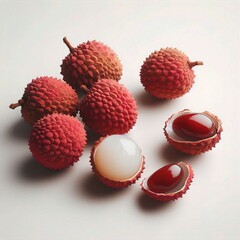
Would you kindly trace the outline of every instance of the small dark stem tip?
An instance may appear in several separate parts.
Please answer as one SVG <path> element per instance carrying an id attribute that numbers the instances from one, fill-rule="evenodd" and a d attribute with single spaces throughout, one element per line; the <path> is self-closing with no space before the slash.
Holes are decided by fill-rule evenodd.
<path id="1" fill-rule="evenodd" d="M 20 104 L 18 103 L 14 103 L 12 104 L 11 105 L 10 103 L 9 108 L 14 109 L 20 106 Z"/>
<path id="2" fill-rule="evenodd" d="M 16 103 L 11 104 L 10 103 L 9 108 L 14 109 L 18 107 L 23 105 L 24 104 L 24 100 L 22 99 L 21 99 Z"/>
<path id="3" fill-rule="evenodd" d="M 192 62 L 188 62 L 190 68 L 191 68 L 198 65 L 203 65 L 203 62 L 201 61 L 196 61 Z"/>
<path id="4" fill-rule="evenodd" d="M 80 85 L 80 89 L 85 93 L 87 93 L 91 90 L 85 85 Z"/>
<path id="5" fill-rule="evenodd" d="M 67 46 L 72 54 L 73 51 L 74 53 L 74 49 L 75 49 L 70 43 L 66 37 L 65 38 L 64 36 L 63 41 Z"/>

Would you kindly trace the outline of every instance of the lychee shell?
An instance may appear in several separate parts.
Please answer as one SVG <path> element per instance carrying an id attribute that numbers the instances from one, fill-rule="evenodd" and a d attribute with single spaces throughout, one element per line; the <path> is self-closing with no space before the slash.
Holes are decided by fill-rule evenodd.
<path id="1" fill-rule="evenodd" d="M 119 81 L 122 74 L 122 65 L 117 55 L 111 48 L 101 42 L 95 41 L 88 41 L 79 45 L 75 48 L 70 46 L 70 53 L 63 61 L 61 67 L 61 74 L 63 75 L 63 79 L 71 85 L 75 90 L 79 91 L 82 89 L 82 85 L 86 85 L 89 89 L 94 83 L 100 79 L 106 78 L 115 80 Z"/>
<path id="2" fill-rule="evenodd" d="M 137 107 L 136 103 L 134 99 L 127 89 L 121 84 L 113 80 L 106 79 L 102 79 L 93 85 L 92 89 L 80 103 L 80 115 L 84 123 L 90 128 L 101 135 L 123 134 L 128 132 L 134 125 L 137 119 Z"/>
<path id="3" fill-rule="evenodd" d="M 141 68 L 140 75 L 141 82 L 148 93 L 157 98 L 164 99 L 172 99 L 177 98 L 183 95 L 188 92 L 191 88 L 194 82 L 194 73 L 192 69 L 193 66 L 202 64 L 202 62 L 195 62 L 194 64 L 190 62 L 188 57 L 184 53 L 179 50 L 175 48 L 168 48 L 164 49 L 160 49 L 159 51 L 156 51 L 149 55 L 144 62 Z"/>
<path id="4" fill-rule="evenodd" d="M 19 100 L 19 105 L 22 107 L 21 110 L 24 120 L 31 124 L 33 124 L 38 120 L 43 117 L 49 114 L 56 113 L 68 114 L 74 116 L 75 116 L 78 111 L 79 102 L 77 94 L 73 88 L 65 82 L 56 78 L 44 76 L 45 77 L 40 77 L 33 80 L 29 83 L 25 89 L 23 96 L 21 100 Z"/>
<path id="5" fill-rule="evenodd" d="M 219 142 L 221 138 L 221 134 L 223 130 L 221 120 L 215 115 L 209 112 L 203 112 L 206 113 L 214 119 L 217 125 L 217 131 L 215 135 L 214 136 L 207 139 L 203 139 L 198 141 L 178 141 L 174 139 L 169 136 L 167 130 L 166 132 L 167 125 L 168 123 L 175 114 L 172 115 L 165 123 L 164 129 L 164 133 L 168 142 L 175 148 L 180 151 L 191 155 L 197 155 L 203 153 L 212 149 Z M 180 111 L 179 113 L 185 112 L 189 112 L 191 110 L 185 109 L 187 110 Z"/>
<path id="6" fill-rule="evenodd" d="M 145 178 L 141 184 L 141 190 L 149 197 L 155 200 L 166 202 L 169 201 L 177 200 L 177 199 L 182 197 L 188 190 L 192 182 L 194 175 L 194 173 L 192 167 L 188 164 L 184 164 L 187 166 L 189 173 L 189 174 L 186 180 L 184 187 L 180 190 L 176 192 L 170 193 L 157 193 L 153 192 L 150 190 L 144 187 L 144 181 L 146 181 L 146 179 Z"/>
<path id="7" fill-rule="evenodd" d="M 77 162 L 82 154 L 84 147 L 86 144 L 86 133 L 83 124 L 75 118 L 71 116 L 67 115 L 59 114 L 51 114 L 53 115 L 48 115 L 42 118 L 35 123 L 30 134 L 29 141 L 29 148 L 32 153 L 35 160 L 45 167 L 51 169 L 55 170 L 59 170 L 67 167 Z"/>

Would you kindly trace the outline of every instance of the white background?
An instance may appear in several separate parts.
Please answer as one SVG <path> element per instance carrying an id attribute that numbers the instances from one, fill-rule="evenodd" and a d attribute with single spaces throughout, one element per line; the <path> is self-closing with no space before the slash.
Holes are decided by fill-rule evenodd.
<path id="1" fill-rule="evenodd" d="M 239 98 L 240 36 L 239 24 L 240 20 L 240 1 L 107 1 L 10 1 L 0 1 L 0 77 L 1 91 L 0 146 L 1 150 L 0 171 L 0 240 L 73 240 L 77 239 L 92 240 L 104 240 L 185 239 L 230 240 L 239 239 L 240 229 L 240 206 L 239 202 L 240 162 L 239 140 L 240 130 Z M 9 104 L 21 98 L 26 84 L 38 76 L 48 75 L 60 78 L 60 64 L 69 51 L 62 41 L 63 36 L 67 36 L 74 46 L 88 40 L 102 41 L 116 51 L 123 64 L 123 75 L 121 81 L 136 98 L 139 110 L 137 125 L 128 133 L 141 147 L 146 158 L 146 168 L 140 180 L 134 185 L 122 191 L 111 190 L 99 183 L 91 172 L 89 161 L 89 151 L 97 137 L 89 136 L 88 144 L 80 161 L 68 170 L 56 173 L 43 168 L 37 164 L 31 156 L 27 145 L 30 128 L 21 118 L 20 109 L 12 110 L 8 108 Z M 153 51 L 162 47 L 177 47 L 186 53 L 192 61 L 199 60 L 204 62 L 203 66 L 195 67 L 196 81 L 190 92 L 181 98 L 170 101 L 159 101 L 145 93 L 139 79 L 140 68 L 145 58 Z M 162 130 L 166 119 L 172 114 L 186 108 L 199 112 L 207 110 L 219 116 L 223 123 L 224 131 L 220 143 L 210 152 L 194 157 L 179 153 L 167 144 Z M 162 166 L 176 161 L 184 161 L 191 164 L 196 175 L 190 189 L 182 199 L 168 203 L 159 203 L 145 197 L 140 190 L 140 181 Z"/>

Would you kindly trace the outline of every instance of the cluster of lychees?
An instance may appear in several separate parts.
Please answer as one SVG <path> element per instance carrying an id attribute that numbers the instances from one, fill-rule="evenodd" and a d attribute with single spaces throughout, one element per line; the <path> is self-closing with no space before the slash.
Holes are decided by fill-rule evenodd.
<path id="1" fill-rule="evenodd" d="M 62 169 L 74 164 L 82 154 L 85 146 L 87 136 L 84 125 L 102 136 L 94 145 L 91 152 L 91 165 L 97 176 L 102 182 L 111 187 L 125 187 L 136 181 L 140 176 L 144 168 L 144 158 L 138 145 L 129 138 L 123 135 L 133 127 L 137 119 L 137 105 L 132 95 L 119 81 L 122 74 L 122 65 L 116 53 L 110 48 L 102 43 L 95 41 L 89 41 L 74 48 L 65 37 L 64 42 L 68 47 L 70 51 L 69 55 L 62 61 L 61 72 L 64 81 L 53 77 L 44 76 L 32 80 L 25 89 L 23 97 L 16 103 L 9 106 L 13 109 L 20 106 L 23 118 L 33 126 L 29 138 L 29 147 L 36 161 L 45 167 L 56 170 Z M 179 97 L 188 92 L 194 81 L 193 66 L 202 64 L 202 62 L 190 62 L 185 54 L 174 48 L 168 48 L 153 52 L 144 62 L 140 72 L 141 81 L 147 92 L 158 98 L 171 99 Z M 211 149 L 220 140 L 221 124 L 217 117 L 209 113 L 192 113 L 186 110 L 175 116 L 170 118 L 166 123 L 164 131 L 169 142 L 178 149 L 186 153 L 197 154 Z M 149 178 L 148 184 L 142 183 L 143 190 L 155 199 L 164 200 L 176 199 L 186 192 L 192 179 L 193 175 L 190 165 L 183 163 L 170 165 L 158 171 Z M 86 96 L 79 100 L 79 92 L 85 92 Z M 212 127 L 206 126 L 206 118 Z M 76 118 L 78 111 L 82 120 Z M 205 120 L 200 120 L 204 116 Z"/>

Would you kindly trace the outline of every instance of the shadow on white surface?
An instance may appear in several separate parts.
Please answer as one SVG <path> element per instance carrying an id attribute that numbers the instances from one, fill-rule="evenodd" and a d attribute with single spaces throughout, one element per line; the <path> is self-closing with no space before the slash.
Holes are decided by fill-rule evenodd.
<path id="1" fill-rule="evenodd" d="M 155 211 L 158 210 L 160 211 L 168 208 L 172 206 L 173 204 L 173 202 L 163 202 L 152 199 L 147 196 L 142 192 L 138 195 L 137 199 L 137 203 L 139 207 L 142 211 L 149 212 Z"/>
<path id="2" fill-rule="evenodd" d="M 18 179 L 24 182 L 28 182 L 31 183 L 49 180 L 54 178 L 59 177 L 66 174 L 70 169 L 68 168 L 60 171 L 56 171 L 48 169 L 42 166 L 36 162 L 32 156 L 30 156 L 18 162 L 20 163 L 19 164 L 16 168 L 16 174 Z"/>
<path id="3" fill-rule="evenodd" d="M 196 158 L 197 158 L 197 156 L 185 154 L 186 153 L 181 152 L 174 148 L 169 144 L 166 141 L 166 143 L 161 145 L 158 150 L 159 159 L 162 161 L 163 160 L 169 163 L 174 163 L 187 160 L 192 160 Z"/>
<path id="4" fill-rule="evenodd" d="M 26 123 L 23 118 L 19 118 L 15 121 L 14 121 L 10 128 L 8 129 L 7 133 L 10 137 L 20 139 L 28 139 L 31 129 L 32 128 L 30 124 Z"/>
<path id="5" fill-rule="evenodd" d="M 163 99 L 159 99 L 152 96 L 143 89 L 137 93 L 135 97 L 136 100 L 138 105 L 144 107 L 151 108 L 164 106 L 165 105 L 172 104 L 171 101 Z"/>
<path id="6" fill-rule="evenodd" d="M 128 189 L 127 188 L 121 189 L 114 189 L 106 186 L 98 180 L 94 173 L 90 172 L 83 179 L 79 180 L 78 184 L 77 185 L 77 192 L 81 198 L 83 195 L 90 199 L 94 200 L 98 200 L 102 198 L 111 198 L 111 197 L 125 193 Z"/>

